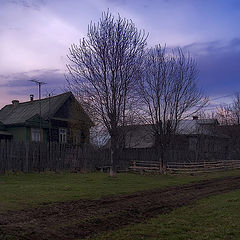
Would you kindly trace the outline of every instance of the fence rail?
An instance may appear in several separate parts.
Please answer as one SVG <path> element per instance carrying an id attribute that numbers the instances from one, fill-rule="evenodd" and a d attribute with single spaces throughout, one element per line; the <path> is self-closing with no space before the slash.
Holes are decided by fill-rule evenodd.
<path id="1" fill-rule="evenodd" d="M 189 163 L 178 163 L 171 162 L 173 163 L 168 163 L 166 167 L 168 172 L 182 172 L 186 173 L 197 172 L 203 172 L 216 171 L 230 169 L 240 169 L 240 160 L 222 160 L 220 161 L 204 161 Z M 138 161 L 133 161 L 132 165 L 129 168 L 130 170 L 135 171 L 160 171 L 161 169 L 161 164 L 158 162 Z"/>

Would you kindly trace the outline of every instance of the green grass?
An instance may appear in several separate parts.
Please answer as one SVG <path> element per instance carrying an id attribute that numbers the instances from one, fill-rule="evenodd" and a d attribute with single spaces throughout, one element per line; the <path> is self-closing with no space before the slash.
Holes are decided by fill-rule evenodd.
<path id="1" fill-rule="evenodd" d="M 169 175 L 165 176 L 157 175 L 146 175 L 123 173 L 114 178 L 110 178 L 108 174 L 100 173 L 91 173 L 87 174 L 73 173 L 49 173 L 51 172 L 43 173 L 23 174 L 19 173 L 15 174 L 12 173 L 4 175 L 0 175 L 0 212 L 37 206 L 37 205 L 42 203 L 75 200 L 84 198 L 95 199 L 108 195 L 128 193 L 149 189 L 160 188 L 172 185 L 187 183 L 204 179 L 236 175 L 240 176 L 240 170 L 203 174 L 195 176 L 187 175 Z"/>
<path id="2" fill-rule="evenodd" d="M 169 214 L 161 215 L 148 221 L 147 223 L 134 225 L 126 227 L 120 230 L 104 234 L 91 240 L 147 240 L 240 240 L 240 190 L 211 197 L 200 200 L 191 206 L 178 208 Z"/>

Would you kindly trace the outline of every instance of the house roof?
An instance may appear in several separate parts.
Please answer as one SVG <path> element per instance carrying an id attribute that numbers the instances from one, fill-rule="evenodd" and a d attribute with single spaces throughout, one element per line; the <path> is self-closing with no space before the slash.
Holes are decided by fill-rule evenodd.
<path id="1" fill-rule="evenodd" d="M 180 121 L 177 130 L 177 134 L 183 134 L 187 135 L 196 134 L 202 134 L 211 135 L 213 134 L 211 130 L 213 129 L 209 129 L 208 126 L 213 126 L 218 124 L 217 120 L 215 119 L 201 119 L 193 120 L 195 119 L 190 120 L 187 119 L 185 120 Z"/>
<path id="2" fill-rule="evenodd" d="M 147 124 L 143 125 L 136 125 L 126 126 L 125 128 L 126 134 L 125 143 L 126 147 L 131 148 L 145 148 L 152 147 L 154 144 L 154 136 L 153 125 L 151 124 Z M 184 120 L 180 121 L 177 129 L 176 133 L 180 135 L 198 135 L 200 134 L 212 136 L 217 136 L 217 134 L 220 138 L 220 135 L 214 132 L 212 127 L 218 124 L 218 122 L 214 119 L 199 119 L 195 120 Z"/>
<path id="3" fill-rule="evenodd" d="M 210 132 L 208 128 L 207 127 L 208 125 L 212 126 L 218 123 L 216 119 L 203 119 L 191 120 L 185 119 L 187 120 L 181 120 L 178 125 L 176 133 L 179 134 L 188 134 L 186 135 L 195 134 L 210 134 Z M 152 131 L 153 124 L 145 124 L 143 125 L 136 125 L 126 126 L 127 129 L 125 130 L 130 131 L 136 131 L 139 129 L 147 133 Z"/>
<path id="4" fill-rule="evenodd" d="M 36 115 L 39 115 L 39 110 L 40 102 L 41 100 L 41 115 L 43 119 L 48 119 L 48 117 L 52 117 L 62 105 L 72 94 L 71 92 L 66 92 L 68 93 L 65 93 L 48 98 L 45 98 L 40 100 L 36 100 L 25 102 L 19 103 L 14 106 L 14 104 L 11 104 L 7 105 L 0 110 L 0 121 L 5 125 L 24 123 L 31 118 Z"/>

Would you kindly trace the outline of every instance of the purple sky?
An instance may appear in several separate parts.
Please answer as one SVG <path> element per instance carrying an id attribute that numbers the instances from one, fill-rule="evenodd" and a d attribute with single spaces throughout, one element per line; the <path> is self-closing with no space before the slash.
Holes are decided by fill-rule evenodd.
<path id="1" fill-rule="evenodd" d="M 43 86 L 43 96 L 52 91 L 56 94 L 62 91 L 65 83 L 64 73 L 66 73 L 67 54 L 70 43 L 77 43 L 80 38 L 86 36 L 87 26 L 91 20 L 95 22 L 100 18 L 102 12 L 108 9 L 114 14 L 120 13 L 121 16 L 132 19 L 139 29 L 145 29 L 149 34 L 148 43 L 150 47 L 156 44 L 165 44 L 169 47 L 181 46 L 192 54 L 197 60 L 200 73 L 199 84 L 212 99 L 227 95 L 231 95 L 225 98 L 220 98 L 211 105 L 228 102 L 236 91 L 240 91 L 240 0 L 234 0 L 104 0 L 0 0 L 0 95 L 0 107 L 10 103 L 12 99 L 18 99 L 23 102 L 29 99 L 29 94 L 33 93 L 37 96 L 37 87 L 27 80 L 34 78 L 49 83 Z"/>

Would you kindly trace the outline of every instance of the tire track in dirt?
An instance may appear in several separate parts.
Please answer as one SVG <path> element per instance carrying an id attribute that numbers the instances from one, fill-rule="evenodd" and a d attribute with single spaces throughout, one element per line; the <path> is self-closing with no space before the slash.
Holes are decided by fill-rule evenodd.
<path id="1" fill-rule="evenodd" d="M 157 215 L 169 212 L 178 207 L 188 205 L 199 199 L 210 196 L 227 192 L 238 189 L 240 189 L 240 176 L 238 177 L 231 177 L 200 181 L 195 183 L 159 189 L 144 191 L 131 194 L 101 198 L 100 200 L 83 200 L 55 203 L 49 204 L 32 209 L 28 209 L 19 211 L 10 211 L 5 214 L 0 214 L 0 236 L 1 240 L 9 239 L 8 236 L 14 236 L 20 240 L 51 240 L 55 239 L 64 240 L 82 239 L 104 231 L 114 230 L 130 224 L 143 222 L 148 219 Z"/>

